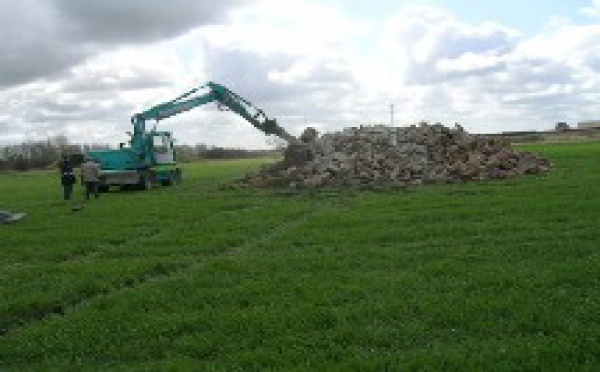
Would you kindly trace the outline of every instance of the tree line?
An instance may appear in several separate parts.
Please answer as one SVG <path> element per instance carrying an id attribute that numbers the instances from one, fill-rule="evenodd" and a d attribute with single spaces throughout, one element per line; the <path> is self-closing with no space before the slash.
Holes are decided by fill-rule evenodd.
<path id="1" fill-rule="evenodd" d="M 227 148 L 202 144 L 198 144 L 194 146 L 184 145 L 177 145 L 175 148 L 178 160 L 182 162 L 206 159 L 207 160 L 232 159 L 241 159 L 267 157 L 276 155 L 277 150 L 251 150 L 231 148 Z"/>
<path id="2" fill-rule="evenodd" d="M 109 145 L 101 144 L 71 144 L 66 136 L 58 136 L 41 141 L 29 141 L 18 144 L 0 147 L 0 171 L 23 171 L 35 169 L 48 169 L 56 167 L 62 156 L 68 156 L 76 167 L 82 162 L 86 153 L 91 150 L 111 149 Z M 211 146 L 203 144 L 193 146 L 185 145 L 179 145 L 175 147 L 179 162 L 187 162 L 205 159 L 236 159 L 274 156 L 275 150 L 249 150 Z"/>
<path id="3" fill-rule="evenodd" d="M 0 147 L 0 171 L 24 171 L 34 169 L 47 169 L 57 165 L 60 158 L 64 155 L 69 156 L 74 163 L 81 163 L 84 154 L 91 150 L 102 149 L 109 149 L 108 145 L 99 144 L 87 145 L 71 144 L 66 136 L 57 136 L 41 141 L 29 141 L 17 144 Z"/>

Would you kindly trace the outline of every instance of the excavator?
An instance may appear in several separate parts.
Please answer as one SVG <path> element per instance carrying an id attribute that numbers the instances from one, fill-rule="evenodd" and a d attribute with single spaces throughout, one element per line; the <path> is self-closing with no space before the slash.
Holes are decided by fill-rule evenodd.
<path id="1" fill-rule="evenodd" d="M 157 122 L 206 104 L 214 102 L 223 110 L 229 110 L 239 115 L 256 128 L 267 135 L 277 135 L 289 144 L 285 156 L 296 160 L 307 155 L 304 144 L 277 124 L 276 120 L 268 117 L 262 110 L 255 107 L 248 101 L 224 86 L 211 82 L 204 85 L 193 89 L 168 102 L 162 103 L 132 116 L 133 133 L 127 132 L 131 137 L 128 145 L 121 143 L 118 150 L 98 150 L 89 152 L 88 157 L 100 164 L 100 170 L 99 191 L 106 191 L 112 186 L 127 187 L 131 186 L 145 189 L 149 189 L 158 184 L 167 185 L 178 183 L 182 180 L 182 172 L 176 161 L 176 154 L 174 149 L 172 133 L 165 131 L 156 131 L 156 124 L 150 131 L 146 131 L 146 122 L 152 120 Z"/>

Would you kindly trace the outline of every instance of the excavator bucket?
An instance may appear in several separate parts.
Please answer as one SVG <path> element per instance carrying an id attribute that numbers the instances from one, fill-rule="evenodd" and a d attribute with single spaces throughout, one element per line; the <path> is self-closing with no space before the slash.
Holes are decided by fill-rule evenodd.
<path id="1" fill-rule="evenodd" d="M 286 164 L 293 165 L 299 165 L 307 162 L 313 160 L 314 156 L 313 150 L 314 146 L 314 142 L 318 139 L 319 134 L 313 127 L 307 127 L 298 139 L 293 138 L 293 141 L 288 142 L 289 144 L 284 154 L 284 160 Z"/>
<path id="2" fill-rule="evenodd" d="M 308 145 L 304 143 L 292 143 L 294 144 L 289 144 L 284 153 L 284 162 L 288 165 L 298 165 L 303 164 L 313 159 L 313 154 Z"/>

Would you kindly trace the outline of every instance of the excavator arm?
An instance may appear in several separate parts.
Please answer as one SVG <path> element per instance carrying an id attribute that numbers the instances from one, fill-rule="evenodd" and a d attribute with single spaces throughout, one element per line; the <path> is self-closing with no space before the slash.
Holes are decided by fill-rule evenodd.
<path id="1" fill-rule="evenodd" d="M 209 81 L 207 84 L 189 91 L 171 101 L 160 104 L 140 113 L 136 114 L 132 117 L 132 123 L 134 126 L 134 149 L 136 146 L 136 138 L 141 137 L 145 130 L 145 120 L 154 120 L 159 121 L 208 103 L 215 102 L 234 112 L 246 120 L 256 128 L 268 135 L 276 135 L 286 141 L 291 145 L 299 143 L 297 139 L 288 133 L 281 127 L 277 123 L 275 119 L 268 118 L 262 110 L 255 107 L 250 102 L 223 86 Z M 198 93 L 202 91 L 206 93 Z"/>

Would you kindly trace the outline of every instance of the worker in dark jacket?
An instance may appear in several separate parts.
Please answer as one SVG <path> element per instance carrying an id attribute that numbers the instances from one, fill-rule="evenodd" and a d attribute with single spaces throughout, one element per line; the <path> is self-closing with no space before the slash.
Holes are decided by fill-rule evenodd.
<path id="1" fill-rule="evenodd" d="M 62 159 L 59 163 L 59 168 L 61 184 L 63 188 L 63 196 L 64 200 L 70 200 L 72 195 L 73 187 L 76 181 L 76 177 L 73 173 L 73 167 L 68 157 L 64 155 Z"/>
<path id="2" fill-rule="evenodd" d="M 59 163 L 60 174 L 67 173 L 72 173 L 73 171 L 73 167 L 71 162 L 68 156 L 67 155 L 63 155 L 61 160 Z"/>

